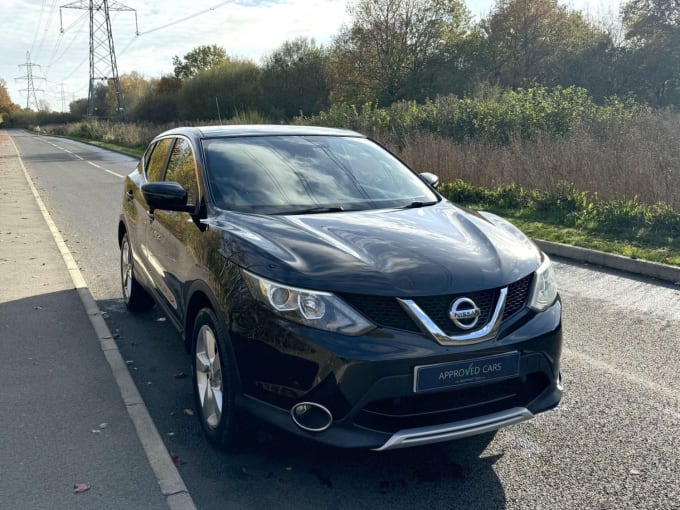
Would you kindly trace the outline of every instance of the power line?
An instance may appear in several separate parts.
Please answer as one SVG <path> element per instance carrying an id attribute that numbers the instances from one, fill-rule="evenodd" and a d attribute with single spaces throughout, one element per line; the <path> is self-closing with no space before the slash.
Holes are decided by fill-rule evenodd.
<path id="1" fill-rule="evenodd" d="M 36 53 L 36 58 L 39 58 L 41 54 L 41 51 L 48 33 L 49 27 L 51 25 L 54 13 L 56 6 L 57 0 L 53 0 L 52 4 L 49 11 L 47 20 L 44 28 L 43 33 L 37 48 Z"/>
<path id="2" fill-rule="evenodd" d="M 233 2 L 233 0 L 229 0 L 220 3 L 214 6 L 191 15 L 182 18 L 161 26 L 155 28 L 141 33 L 138 32 L 138 35 L 144 35 L 152 33 L 183 22 L 214 10 L 227 4 Z"/>
<path id="3" fill-rule="evenodd" d="M 46 3 L 47 0 L 42 0 L 42 2 L 40 14 L 38 18 L 38 22 L 36 26 L 36 28 L 29 52 L 29 53 L 34 51 L 33 50 L 38 39 L 40 28 L 42 22 L 42 18 L 43 16 Z"/>
<path id="4" fill-rule="evenodd" d="M 61 9 L 80 9 L 89 11 L 90 25 L 90 53 L 89 57 L 90 63 L 88 103 L 87 118 L 95 117 L 96 82 L 101 81 L 107 82 L 111 81 L 115 92 L 118 112 L 121 118 L 125 118 L 124 100 L 119 78 L 111 25 L 110 11 L 127 11 L 135 13 L 135 22 L 137 26 L 136 10 L 126 6 L 114 0 L 110 6 L 108 0 L 80 0 L 61 6 L 60 12 L 63 28 L 63 19 L 61 15 Z"/>
<path id="5" fill-rule="evenodd" d="M 87 13 L 83 13 L 77 20 L 68 27 L 62 31 L 60 31 L 60 35 L 54 50 L 47 66 L 48 69 L 50 69 L 53 63 L 63 58 L 73 45 L 85 26 L 84 22 L 87 17 Z M 81 23 L 68 44 L 64 50 L 60 53 L 58 57 L 56 55 L 59 50 L 65 32 L 74 26 L 79 22 Z"/>
<path id="6" fill-rule="evenodd" d="M 70 79 L 75 74 L 79 71 L 82 66 L 86 63 L 89 57 L 89 55 L 87 55 L 74 69 L 69 75 L 61 80 L 66 81 Z M 83 89 L 84 91 L 84 86 Z"/>
<path id="7" fill-rule="evenodd" d="M 64 84 L 63 81 L 60 85 L 61 91 L 61 111 L 64 112 L 66 111 L 65 102 L 65 97 Z"/>
<path id="8" fill-rule="evenodd" d="M 33 73 L 33 68 L 36 67 L 40 68 L 39 64 L 32 64 L 30 57 L 30 52 L 27 52 L 26 57 L 26 63 L 18 66 L 21 67 L 26 67 L 26 76 L 17 77 L 16 80 L 27 80 L 27 87 L 24 89 L 20 89 L 21 92 L 27 92 L 27 102 L 26 109 L 30 109 L 31 97 L 38 112 L 40 108 L 36 95 L 36 91 L 44 92 L 44 89 L 36 89 L 34 85 L 34 79 L 43 80 L 45 78 L 34 76 Z"/>

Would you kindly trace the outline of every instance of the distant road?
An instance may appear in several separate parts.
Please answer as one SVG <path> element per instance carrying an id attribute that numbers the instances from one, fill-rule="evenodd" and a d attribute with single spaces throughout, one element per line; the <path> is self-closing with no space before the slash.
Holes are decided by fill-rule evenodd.
<path id="1" fill-rule="evenodd" d="M 679 509 L 680 501 L 680 288 L 658 285 L 651 281 L 561 262 L 556 267 L 564 308 L 564 334 L 563 372 L 566 395 L 560 408 L 531 421 L 503 430 L 479 459 L 469 454 L 470 443 L 458 452 L 455 444 L 382 453 L 333 450 L 262 431 L 257 442 L 236 453 L 217 452 L 205 444 L 197 419 L 184 411 L 193 407 L 190 378 L 190 360 L 174 331 L 157 309 L 140 317 L 126 313 L 120 298 L 116 233 L 123 178 L 137 163 L 130 158 L 73 141 L 11 132 L 31 176 L 74 255 L 112 331 L 155 422 L 169 450 L 186 462 L 179 469 L 199 509 L 359 509 L 620 508 Z"/>

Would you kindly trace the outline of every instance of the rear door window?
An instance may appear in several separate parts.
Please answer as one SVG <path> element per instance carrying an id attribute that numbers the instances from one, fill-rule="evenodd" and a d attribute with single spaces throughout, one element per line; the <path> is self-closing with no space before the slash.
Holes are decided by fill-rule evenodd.
<path id="1" fill-rule="evenodd" d="M 172 150 L 165 177 L 165 181 L 172 181 L 177 182 L 188 192 L 188 204 L 196 204 L 198 201 L 198 189 L 196 173 L 196 163 L 190 143 L 186 139 L 178 138 Z"/>
<path id="2" fill-rule="evenodd" d="M 157 142 L 150 155 L 146 170 L 148 180 L 152 182 L 155 181 L 159 181 L 163 180 L 165 165 L 171 148 L 173 143 L 174 139 L 170 138 L 166 138 Z"/>

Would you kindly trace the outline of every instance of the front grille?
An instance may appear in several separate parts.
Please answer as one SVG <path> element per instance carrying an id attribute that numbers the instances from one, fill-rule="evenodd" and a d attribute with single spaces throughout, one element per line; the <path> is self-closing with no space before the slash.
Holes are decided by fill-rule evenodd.
<path id="1" fill-rule="evenodd" d="M 531 373 L 524 382 L 519 378 L 473 387 L 468 386 L 450 391 L 374 401 L 365 406 L 357 415 L 354 422 L 361 427 L 388 433 L 393 433 L 404 429 L 438 425 L 483 416 L 518 406 L 525 407 L 548 387 L 551 382 L 544 373 Z"/>
<path id="2" fill-rule="evenodd" d="M 415 303 L 436 323 L 439 328 L 447 334 L 452 335 L 470 332 L 484 327 L 488 322 L 492 316 L 500 294 L 499 288 L 491 290 L 454 295 L 434 296 L 414 298 Z M 481 311 L 481 315 L 474 329 L 470 330 L 464 330 L 455 326 L 449 316 L 450 309 L 454 301 L 462 297 L 466 297 L 474 301 L 477 306 Z"/>
<path id="3" fill-rule="evenodd" d="M 533 279 L 533 274 L 532 274 L 512 284 L 508 288 L 508 292 L 503 317 L 504 320 L 511 317 L 525 306 L 528 296 L 531 283 Z"/>
<path id="4" fill-rule="evenodd" d="M 415 332 L 420 331 L 418 327 L 408 315 L 394 297 L 362 295 L 356 294 L 341 294 L 341 297 L 347 302 L 376 324 L 383 327 L 399 329 Z"/>
<path id="5" fill-rule="evenodd" d="M 473 332 L 485 326 L 493 315 L 500 293 L 500 288 L 489 290 L 451 295 L 427 296 L 412 298 L 416 303 L 442 331 L 450 335 Z M 394 297 L 353 294 L 340 294 L 342 298 L 378 326 L 416 332 L 421 331 Z M 454 325 L 449 316 L 452 303 L 460 297 L 466 297 L 472 299 L 482 312 L 475 329 L 463 331 Z M 509 285 L 503 317 L 503 321 L 510 318 L 525 306 L 533 276 L 532 274 Z"/>

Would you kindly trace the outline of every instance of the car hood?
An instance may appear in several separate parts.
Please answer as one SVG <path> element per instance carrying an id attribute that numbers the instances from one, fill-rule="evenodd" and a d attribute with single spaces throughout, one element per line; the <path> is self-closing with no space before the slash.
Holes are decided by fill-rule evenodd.
<path id="1" fill-rule="evenodd" d="M 312 289 L 340 292 L 406 296 L 431 295 L 473 291 L 507 285 L 535 271 L 540 263 L 540 252 L 526 236 L 510 224 L 492 215 L 486 217 L 443 201 L 436 205 L 414 209 L 346 212 L 308 215 L 270 216 L 220 212 L 209 224 L 223 232 L 228 250 L 227 256 L 238 265 L 259 275 L 289 285 Z"/>

